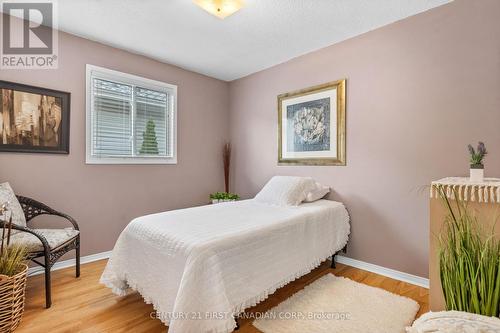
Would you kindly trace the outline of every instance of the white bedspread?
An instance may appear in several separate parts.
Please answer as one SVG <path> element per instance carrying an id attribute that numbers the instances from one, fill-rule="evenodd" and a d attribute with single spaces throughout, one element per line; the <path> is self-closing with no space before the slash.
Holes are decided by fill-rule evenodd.
<path id="1" fill-rule="evenodd" d="M 121 234 L 101 278 L 101 282 L 112 289 L 117 295 L 125 295 L 128 288 L 138 291 L 148 303 L 152 303 L 162 321 L 169 326 L 169 333 L 231 332 L 236 326 L 233 316 L 265 299 L 277 289 L 312 270 L 323 261 L 346 245 L 350 230 L 348 213 L 341 203 L 324 200 L 302 204 L 296 207 L 280 207 L 267 205 L 251 200 L 239 201 L 177 210 L 140 217 L 132 221 Z"/>

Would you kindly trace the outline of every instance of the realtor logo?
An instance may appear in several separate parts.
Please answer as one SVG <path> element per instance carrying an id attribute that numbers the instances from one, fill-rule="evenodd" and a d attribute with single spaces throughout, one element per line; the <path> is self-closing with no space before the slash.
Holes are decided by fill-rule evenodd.
<path id="1" fill-rule="evenodd" d="M 1 35 L 2 39 L 1 43 L 2 49 L 0 63 L 0 68 L 5 69 L 53 69 L 57 68 L 57 46 L 56 5 L 55 1 L 38 1 L 24 2 L 2 1 L 2 31 Z"/>

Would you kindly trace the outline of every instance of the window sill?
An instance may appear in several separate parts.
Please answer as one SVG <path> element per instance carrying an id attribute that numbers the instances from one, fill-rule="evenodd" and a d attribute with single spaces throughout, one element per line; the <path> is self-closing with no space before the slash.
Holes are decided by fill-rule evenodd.
<path id="1" fill-rule="evenodd" d="M 177 158 L 160 158 L 162 157 L 156 158 L 106 158 L 86 157 L 86 164 L 115 165 L 162 165 L 160 164 L 167 165 L 173 165 L 177 164 Z"/>

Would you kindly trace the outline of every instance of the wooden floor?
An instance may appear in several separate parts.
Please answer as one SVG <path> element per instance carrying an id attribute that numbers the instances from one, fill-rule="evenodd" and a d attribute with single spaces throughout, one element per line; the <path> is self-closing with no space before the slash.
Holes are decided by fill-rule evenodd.
<path id="1" fill-rule="evenodd" d="M 107 288 L 97 283 L 107 261 L 104 260 L 82 265 L 82 273 L 79 279 L 74 278 L 74 268 L 54 271 L 52 276 L 53 286 L 53 306 L 49 309 L 45 309 L 43 274 L 28 278 L 25 315 L 16 333 L 63 332 L 86 332 L 90 333 L 107 332 L 165 332 L 166 328 L 159 320 L 150 318 L 153 307 L 144 303 L 140 295 L 135 293 L 125 297 L 118 297 L 114 295 Z M 265 301 L 246 312 L 263 312 L 275 306 L 318 278 L 329 273 L 350 278 L 356 281 L 387 290 L 391 292 L 409 297 L 417 301 L 421 307 L 418 315 L 428 311 L 428 293 L 427 289 L 340 264 L 334 269 L 329 269 L 329 262 L 326 262 L 312 272 L 280 289 Z M 240 321 L 241 328 L 238 333 L 260 332 L 251 323 L 250 319 Z"/>

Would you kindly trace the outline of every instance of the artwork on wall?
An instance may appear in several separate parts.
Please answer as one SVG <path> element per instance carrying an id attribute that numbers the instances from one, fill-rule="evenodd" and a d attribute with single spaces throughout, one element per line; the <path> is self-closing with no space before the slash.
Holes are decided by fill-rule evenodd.
<path id="1" fill-rule="evenodd" d="M 35 87 L 0 80 L 0 152 L 56 153 L 69 154 L 69 139 L 70 93 Z"/>
<path id="2" fill-rule="evenodd" d="M 284 94 L 278 96 L 278 164 L 283 165 L 346 165 L 345 148 L 345 79 L 297 91 Z"/>

